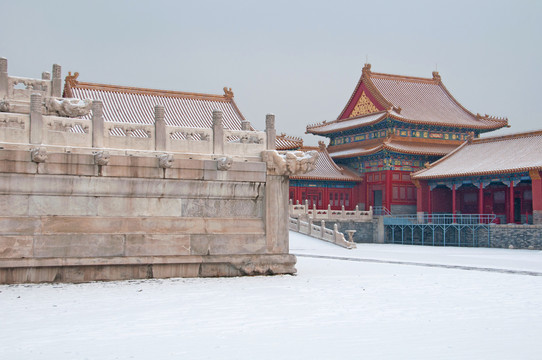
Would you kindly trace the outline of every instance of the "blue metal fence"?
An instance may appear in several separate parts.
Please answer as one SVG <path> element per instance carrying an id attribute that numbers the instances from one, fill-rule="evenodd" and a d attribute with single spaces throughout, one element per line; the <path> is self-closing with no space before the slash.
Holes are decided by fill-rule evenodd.
<path id="1" fill-rule="evenodd" d="M 384 225 L 386 233 L 386 242 L 397 244 L 409 244 L 451 246 L 490 246 L 490 224 L 494 223 L 496 218 L 494 214 L 423 214 L 418 215 L 384 216 Z M 487 243 L 485 240 L 487 234 Z"/>

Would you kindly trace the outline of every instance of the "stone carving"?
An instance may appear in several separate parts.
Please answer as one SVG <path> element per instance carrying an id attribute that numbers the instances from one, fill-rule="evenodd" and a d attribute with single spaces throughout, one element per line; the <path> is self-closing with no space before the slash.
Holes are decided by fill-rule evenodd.
<path id="1" fill-rule="evenodd" d="M 124 132 L 125 131 L 127 137 L 143 137 L 150 138 L 152 134 L 150 133 L 152 132 L 143 128 L 129 127 L 123 128 Z"/>
<path id="2" fill-rule="evenodd" d="M 268 173 L 272 175 L 297 175 L 306 173 L 315 169 L 316 164 L 319 154 L 317 151 L 310 151 L 306 152 L 300 151 L 279 152 L 274 150 L 271 150 L 262 152 L 262 159 L 266 162 Z"/>
<path id="3" fill-rule="evenodd" d="M 217 159 L 217 169 L 222 171 L 226 171 L 230 169 L 233 163 L 233 159 L 230 157 L 226 156 Z"/>
<path id="4" fill-rule="evenodd" d="M 159 167 L 164 168 L 171 168 L 173 165 L 174 160 L 172 154 L 164 153 L 165 154 L 158 155 L 159 163 Z"/>
<path id="5" fill-rule="evenodd" d="M 261 144 L 263 143 L 263 139 L 256 135 L 245 134 L 241 136 L 239 141 L 240 143 L 249 144 Z"/>
<path id="6" fill-rule="evenodd" d="M 40 148 L 32 148 L 31 151 L 31 160 L 34 162 L 38 163 L 45 162 L 47 158 L 47 153 L 46 148 L 42 147 L 38 147 Z"/>
<path id="7" fill-rule="evenodd" d="M 184 132 L 180 131 L 182 132 L 176 132 L 176 133 L 181 135 L 185 140 L 192 141 L 209 141 L 210 139 L 210 135 L 203 132 Z"/>
<path id="8" fill-rule="evenodd" d="M 16 118 L 7 118 L 5 119 L 0 119 L 0 127 L 10 128 L 25 129 L 25 125 L 24 121 L 19 120 Z"/>
<path id="9" fill-rule="evenodd" d="M 99 151 L 101 152 L 94 153 L 94 160 L 96 165 L 104 166 L 109 164 L 110 155 L 109 152 L 105 151 Z"/>
<path id="10" fill-rule="evenodd" d="M 47 86 L 42 80 L 21 78 L 10 77 L 9 85 L 12 90 L 17 88 L 18 84 L 22 84 L 26 90 L 45 91 L 47 91 Z"/>
<path id="11" fill-rule="evenodd" d="M 4 100 L 5 101 L 0 101 L 0 112 L 10 112 L 11 107 L 9 102 Z"/>
<path id="12" fill-rule="evenodd" d="M 65 123 L 61 121 L 54 121 L 47 124 L 49 128 L 53 131 L 67 132 L 71 132 L 74 127 L 76 126 L 81 129 L 84 133 L 88 133 L 89 131 L 89 127 L 80 123 L 76 123 L 72 124 L 68 123 Z"/>
<path id="13" fill-rule="evenodd" d="M 55 98 L 50 98 L 47 103 L 47 108 L 50 113 L 55 113 L 60 116 L 67 117 L 72 117 L 85 116 L 89 114 L 91 109 L 92 104 L 92 100 L 88 99 L 83 100 L 72 98 L 65 98 L 61 99 Z"/>

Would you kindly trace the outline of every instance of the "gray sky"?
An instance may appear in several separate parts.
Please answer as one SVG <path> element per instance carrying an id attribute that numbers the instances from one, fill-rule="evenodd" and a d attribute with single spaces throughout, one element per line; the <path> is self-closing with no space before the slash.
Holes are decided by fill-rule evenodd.
<path id="1" fill-rule="evenodd" d="M 493 134 L 523 131 L 542 128 L 540 112 L 542 81 L 542 21 L 542 1 L 317 1 L 159 1 L 0 1 L 1 15 L 0 56 L 8 58 L 9 74 L 17 76 L 40 77 L 42 71 L 50 71 L 53 63 L 62 65 L 63 78 L 69 71 L 79 71 L 81 81 L 195 92 L 222 94 L 224 86 L 231 87 L 235 94 L 235 101 L 245 116 L 258 129 L 264 129 L 265 113 L 275 113 L 277 132 L 304 137 L 306 145 L 313 145 L 321 138 L 304 134 L 306 124 L 336 119 L 354 89 L 367 58 L 375 72 L 427 77 L 437 68 L 448 90 L 471 112 L 508 117 L 512 127 Z"/>

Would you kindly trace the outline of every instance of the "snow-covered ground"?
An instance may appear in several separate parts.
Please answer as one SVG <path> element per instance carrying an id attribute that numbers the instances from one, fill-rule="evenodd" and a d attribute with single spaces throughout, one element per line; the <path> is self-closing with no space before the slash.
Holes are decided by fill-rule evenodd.
<path id="1" fill-rule="evenodd" d="M 518 250 L 426 247 L 393 245 L 359 244 L 357 250 L 348 250 L 291 232 L 291 253 L 298 254 L 298 276 L 153 280 L 101 283 L 0 286 L 0 359 L 345 359 L 542 359 L 542 252 Z"/>

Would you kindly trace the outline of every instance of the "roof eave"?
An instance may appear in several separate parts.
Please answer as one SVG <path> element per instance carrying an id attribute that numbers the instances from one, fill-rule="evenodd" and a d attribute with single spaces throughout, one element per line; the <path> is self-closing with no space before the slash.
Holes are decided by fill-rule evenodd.
<path id="1" fill-rule="evenodd" d="M 436 175 L 432 176 L 428 175 L 423 177 L 422 173 L 430 169 L 423 169 L 417 172 L 412 173 L 410 176 L 418 180 L 423 180 L 440 179 L 462 177 L 487 176 L 488 175 L 497 175 L 511 173 L 516 173 L 527 172 L 533 170 L 542 171 L 542 166 L 536 166 L 534 167 L 527 167 L 511 169 L 505 169 L 494 171 L 484 171 L 465 173 L 457 173 L 441 175 Z M 421 175 L 417 175 L 418 172 Z"/>
<path id="2" fill-rule="evenodd" d="M 320 131 L 314 130 L 318 128 L 342 122 L 351 121 L 363 118 L 364 117 L 372 116 L 379 113 L 382 113 L 382 115 L 376 119 L 372 121 L 366 123 L 361 126 L 366 126 L 373 125 L 382 121 L 388 118 L 389 112 L 385 110 L 377 112 L 363 115 L 357 117 L 347 118 L 345 119 L 335 120 L 331 122 L 322 123 L 311 125 L 307 125 L 306 129 L 306 133 L 310 133 L 316 135 L 324 135 L 342 132 L 354 129 L 360 127 L 360 125 L 354 125 L 343 128 L 336 130 Z"/>

